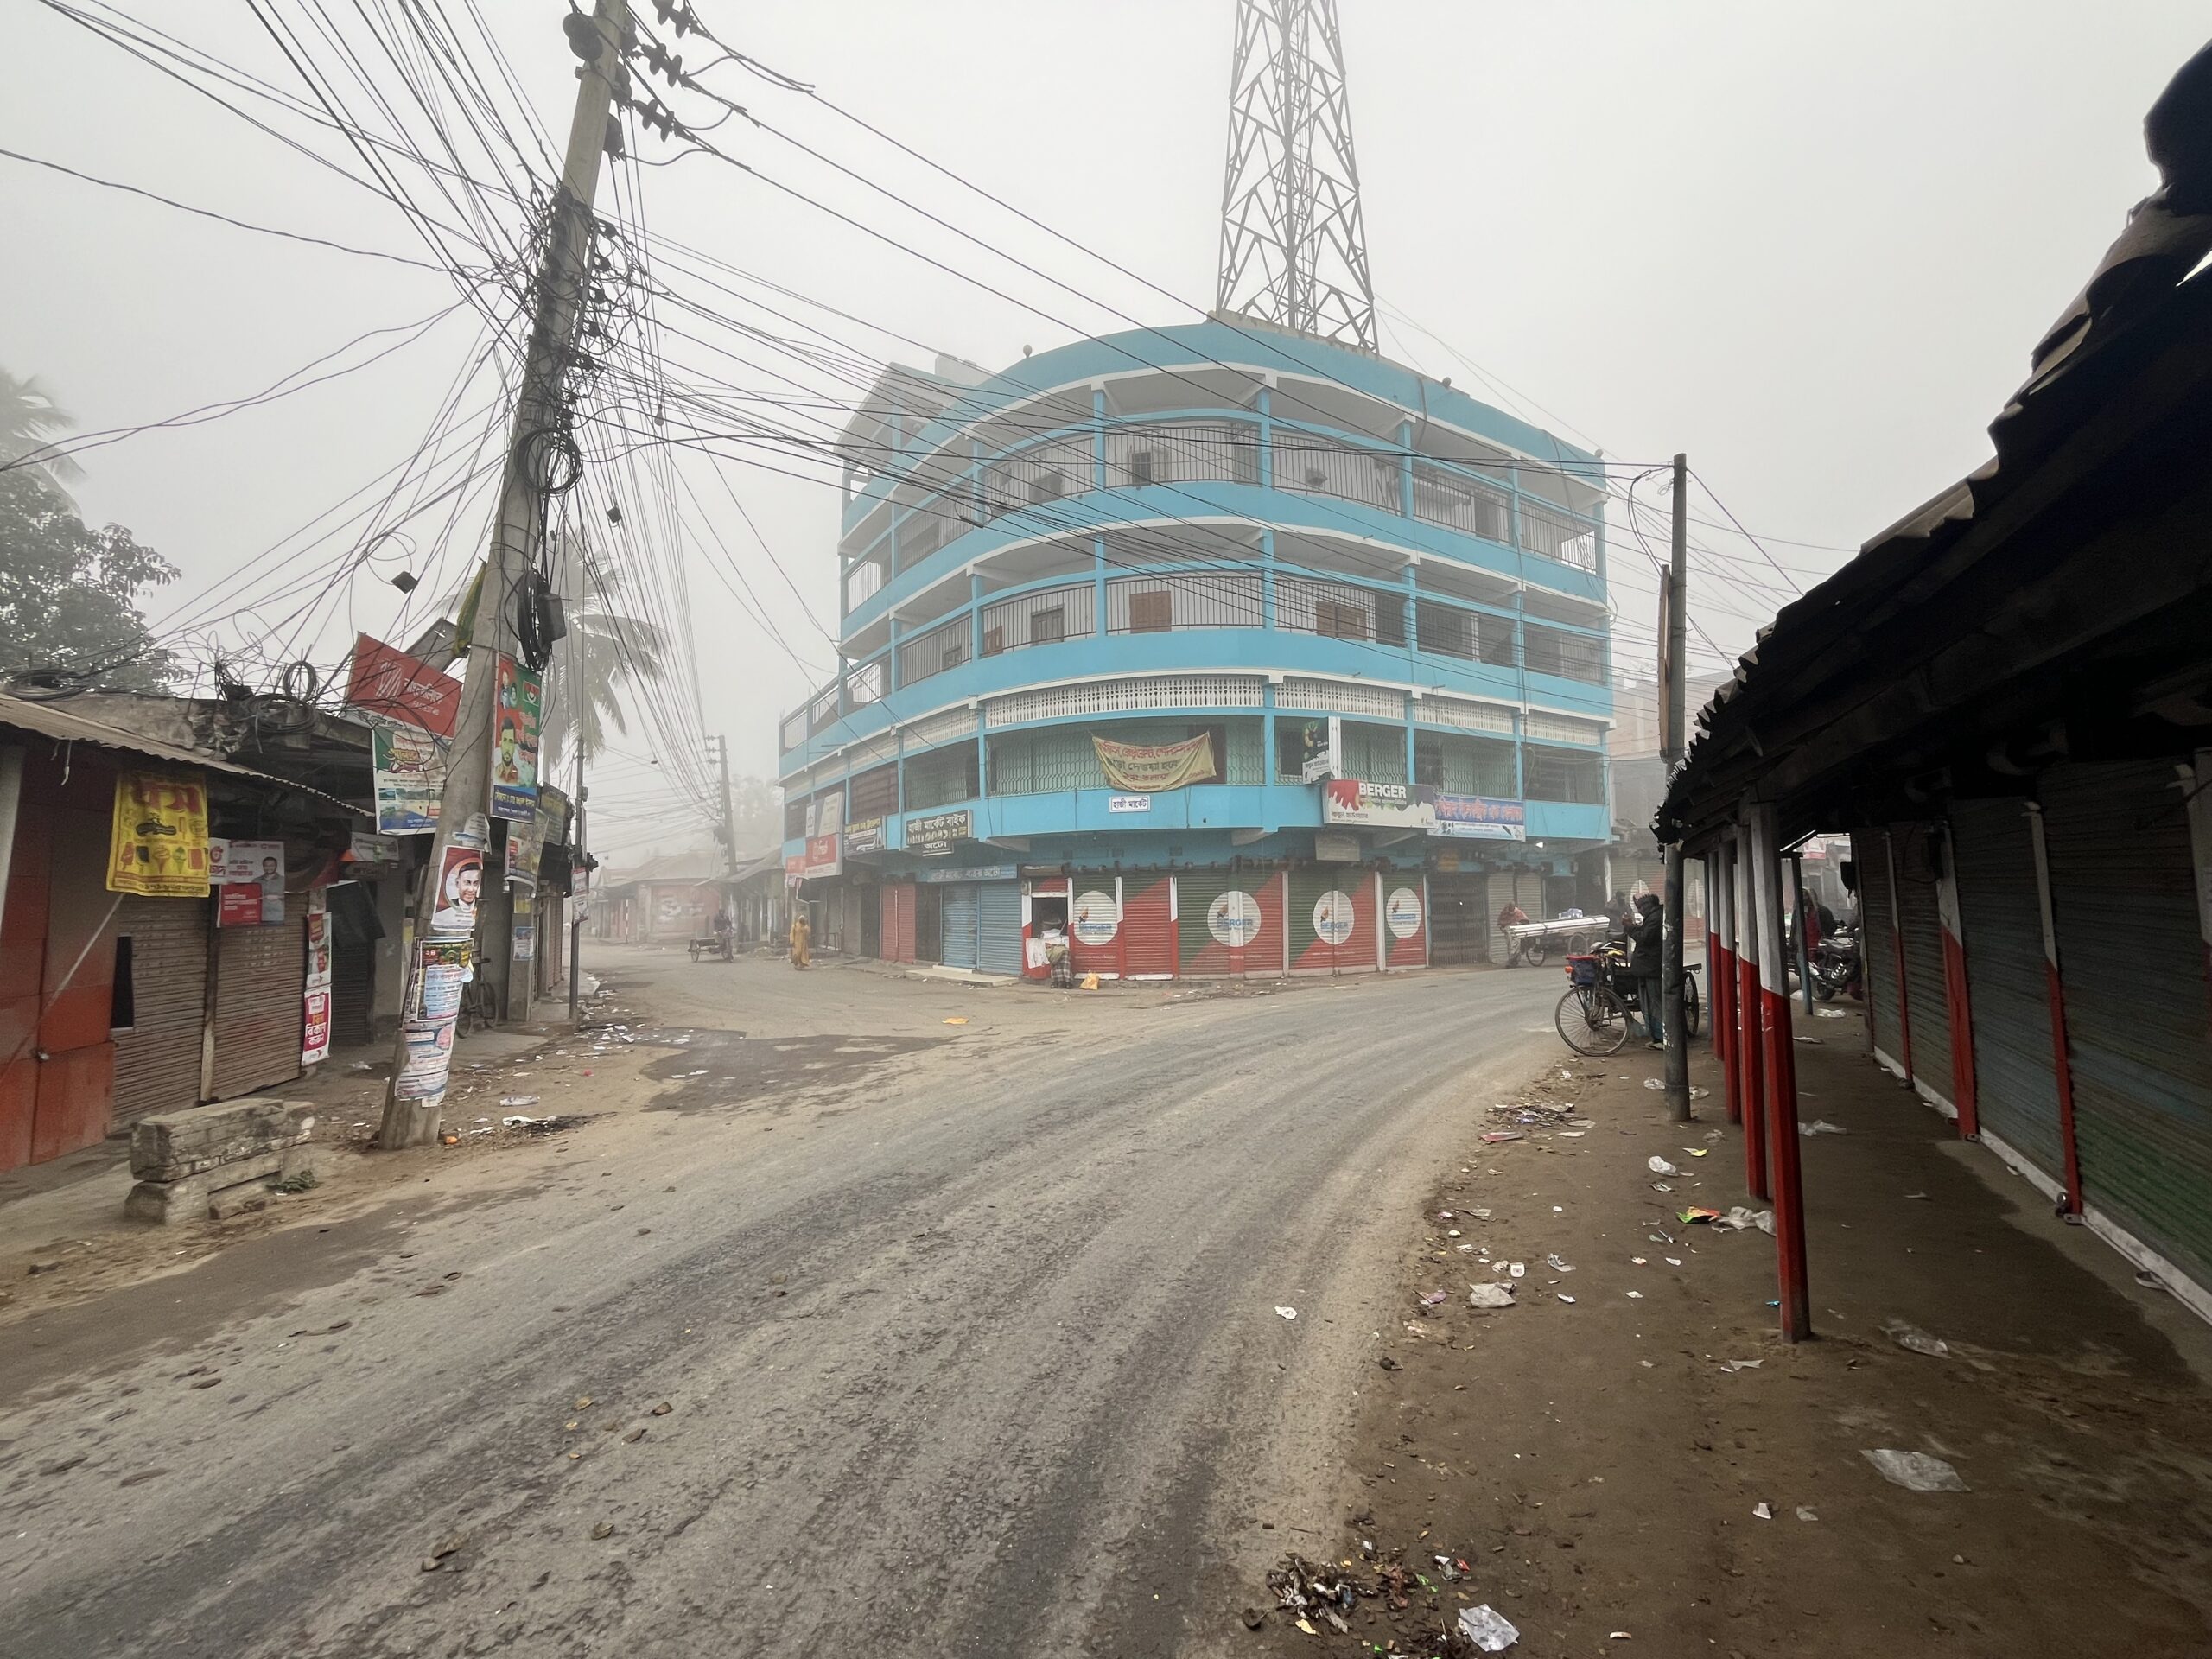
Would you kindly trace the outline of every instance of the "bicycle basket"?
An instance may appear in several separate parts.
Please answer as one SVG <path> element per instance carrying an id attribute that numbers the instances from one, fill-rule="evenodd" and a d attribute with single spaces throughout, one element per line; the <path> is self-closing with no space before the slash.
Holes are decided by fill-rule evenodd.
<path id="1" fill-rule="evenodd" d="M 1599 958 L 1593 955 L 1570 955 L 1567 959 L 1569 975 L 1573 983 L 1578 986 L 1592 986 L 1598 983 L 1599 976 Z"/>

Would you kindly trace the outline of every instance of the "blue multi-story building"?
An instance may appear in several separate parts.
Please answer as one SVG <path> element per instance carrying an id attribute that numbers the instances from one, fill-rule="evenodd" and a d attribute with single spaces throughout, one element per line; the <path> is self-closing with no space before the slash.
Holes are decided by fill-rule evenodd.
<path id="1" fill-rule="evenodd" d="M 1603 482 L 1599 458 L 1442 384 L 1370 354 L 1238 318 L 1079 340 L 992 375 L 952 360 L 883 375 L 842 437 L 847 482 L 840 552 L 841 674 L 780 724 L 787 861 L 824 941 L 871 955 L 1021 971 L 1026 936 L 1068 926 L 1078 969 L 1126 976 L 1387 968 L 1482 959 L 1508 896 L 1535 914 L 1573 899 L 1574 858 L 1609 841 L 1605 740 L 1611 716 Z"/>

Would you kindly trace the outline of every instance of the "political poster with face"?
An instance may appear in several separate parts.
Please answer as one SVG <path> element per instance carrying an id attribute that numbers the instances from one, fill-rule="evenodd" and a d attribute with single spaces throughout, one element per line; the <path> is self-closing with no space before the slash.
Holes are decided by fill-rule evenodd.
<path id="1" fill-rule="evenodd" d="M 539 677 L 512 658 L 503 656 L 498 658 L 491 771 L 491 816 L 512 822 L 532 822 L 536 817 L 542 685 Z"/>
<path id="2" fill-rule="evenodd" d="M 445 848 L 428 933 L 432 938 L 454 938 L 472 936 L 475 931 L 482 880 L 482 849 L 455 843 Z"/>

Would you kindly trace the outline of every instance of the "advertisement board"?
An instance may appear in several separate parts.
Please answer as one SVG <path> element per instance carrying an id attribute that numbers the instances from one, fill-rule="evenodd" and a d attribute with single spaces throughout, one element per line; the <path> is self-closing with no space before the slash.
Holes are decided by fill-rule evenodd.
<path id="1" fill-rule="evenodd" d="M 1163 745 L 1132 745 L 1093 736 L 1091 740 L 1106 782 L 1110 788 L 1144 794 L 1171 791 L 1191 785 L 1213 781 L 1217 773 L 1210 734 Z"/>
<path id="2" fill-rule="evenodd" d="M 417 658 L 363 633 L 358 635 L 350 665 L 346 702 L 364 715 L 417 728 L 442 738 L 451 738 L 458 716 L 461 690 L 461 682 Z"/>
<path id="3" fill-rule="evenodd" d="M 436 830 L 447 767 L 446 746 L 431 734 L 410 728 L 378 726 L 371 732 L 378 831 L 385 835 L 416 834 Z"/>
<path id="4" fill-rule="evenodd" d="M 219 927 L 276 925 L 284 920 L 285 858 L 283 843 L 277 840 L 217 839 L 209 841 L 210 874 L 218 890 L 217 922 Z"/>
<path id="5" fill-rule="evenodd" d="M 923 856 L 949 856 L 958 842 L 972 838 L 972 812 L 967 809 L 954 811 L 909 817 L 906 825 L 906 849 Z"/>
<path id="6" fill-rule="evenodd" d="M 531 822 L 536 818 L 542 688 L 539 677 L 509 656 L 497 658 L 491 777 L 491 815 L 511 822 Z"/>
<path id="7" fill-rule="evenodd" d="M 116 775 L 110 852 L 105 881 L 107 891 L 154 897 L 204 898 L 210 893 L 211 875 L 206 794 L 199 776 L 176 777 L 139 772 L 118 772 Z"/>
<path id="8" fill-rule="evenodd" d="M 848 825 L 844 832 L 844 850 L 849 856 L 880 852 L 884 847 L 884 820 L 880 817 L 857 821 Z"/>
<path id="9" fill-rule="evenodd" d="M 1439 793 L 1433 803 L 1434 822 L 1430 833 L 1445 837 L 1520 841 L 1526 839 L 1526 808 L 1522 801 Z"/>
<path id="10" fill-rule="evenodd" d="M 1375 783 L 1354 779 L 1330 778 L 1322 785 L 1323 818 L 1328 823 L 1427 830 L 1437 822 L 1433 804 L 1434 791 L 1427 787 L 1395 783 Z"/>
<path id="11" fill-rule="evenodd" d="M 1310 783 L 1341 773 L 1341 717 L 1332 715 L 1305 720 L 1299 727 L 1301 759 L 1301 781 Z"/>

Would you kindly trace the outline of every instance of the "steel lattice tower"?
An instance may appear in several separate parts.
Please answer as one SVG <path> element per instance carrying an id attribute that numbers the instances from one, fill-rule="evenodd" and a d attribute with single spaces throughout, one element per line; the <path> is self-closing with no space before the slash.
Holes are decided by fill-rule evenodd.
<path id="1" fill-rule="evenodd" d="M 1336 0 L 1238 0 L 1217 308 L 1370 351 L 1377 350 L 1376 325 L 1364 234 Z"/>

